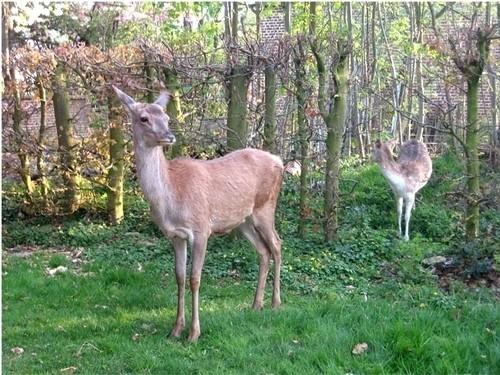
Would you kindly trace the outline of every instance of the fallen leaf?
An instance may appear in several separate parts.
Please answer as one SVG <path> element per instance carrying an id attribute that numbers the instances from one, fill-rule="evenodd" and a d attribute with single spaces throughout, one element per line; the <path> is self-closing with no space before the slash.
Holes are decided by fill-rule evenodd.
<path id="1" fill-rule="evenodd" d="M 21 347 L 13 347 L 15 348 L 11 348 L 11 352 L 17 355 L 23 354 L 24 353 L 24 349 Z"/>
<path id="2" fill-rule="evenodd" d="M 62 273 L 67 272 L 68 268 L 64 266 L 59 266 L 57 267 L 52 269 L 48 268 L 47 267 L 46 271 L 49 276 L 53 276 L 57 274 L 58 273 Z"/>
<path id="3" fill-rule="evenodd" d="M 80 258 L 83 253 L 84 249 L 82 248 L 77 248 L 73 254 L 73 258 Z"/>
<path id="4" fill-rule="evenodd" d="M 356 355 L 360 355 L 364 353 L 368 348 L 368 344 L 366 343 L 359 343 L 355 345 L 352 351 L 352 354 Z"/>
<path id="5" fill-rule="evenodd" d="M 140 338 L 140 334 L 136 333 L 132 336 L 132 340 L 134 341 L 138 341 Z"/>
<path id="6" fill-rule="evenodd" d="M 77 371 L 77 367 L 71 366 L 66 368 L 60 369 L 60 372 L 66 372 L 72 374 Z"/>
<path id="7" fill-rule="evenodd" d="M 446 262 L 447 259 L 443 256 L 433 256 L 423 260 L 422 263 L 427 266 L 434 266 L 434 265 Z"/>

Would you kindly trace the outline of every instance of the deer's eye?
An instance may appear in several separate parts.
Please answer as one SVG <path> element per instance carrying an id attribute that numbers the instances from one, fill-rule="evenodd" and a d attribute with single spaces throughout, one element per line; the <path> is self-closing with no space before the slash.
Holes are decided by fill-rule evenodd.
<path id="1" fill-rule="evenodd" d="M 142 116 L 141 115 L 140 120 L 142 123 L 147 123 L 148 121 L 148 117 L 144 116 Z"/>

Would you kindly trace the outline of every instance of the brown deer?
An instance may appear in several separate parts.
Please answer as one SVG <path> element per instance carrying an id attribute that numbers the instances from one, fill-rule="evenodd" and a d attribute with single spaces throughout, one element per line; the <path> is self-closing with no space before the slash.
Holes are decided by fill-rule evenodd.
<path id="1" fill-rule="evenodd" d="M 372 156 L 375 162 L 379 164 L 383 174 L 389 183 L 394 193 L 397 205 L 398 221 L 398 232 L 400 237 L 402 235 L 401 220 L 402 222 L 403 202 L 405 206 L 405 231 L 404 240 L 409 241 L 409 224 L 412 210 L 415 204 L 415 195 L 422 187 L 426 185 L 432 174 L 432 162 L 425 144 L 416 140 L 411 140 L 403 144 L 397 159 L 394 158 L 393 151 L 397 141 L 390 141 L 385 143 L 376 141 Z"/>
<path id="2" fill-rule="evenodd" d="M 169 100 L 169 95 L 164 91 L 153 104 L 138 103 L 119 89 L 113 88 L 122 102 L 132 122 L 133 138 L 138 179 L 145 197 L 149 201 L 152 218 L 172 244 L 175 252 L 175 269 L 178 292 L 177 318 L 171 336 L 180 337 L 185 324 L 184 303 L 187 253 L 187 243 L 192 247 L 192 261 L 190 285 L 192 296 L 192 320 L 188 339 L 191 343 L 200 337 L 199 308 L 199 287 L 208 239 L 212 234 L 224 234 L 237 227 L 253 245 L 260 256 L 259 273 L 253 308 L 262 309 L 264 292 L 270 259 L 274 260 L 274 277 L 272 307 L 277 309 L 281 304 L 280 291 L 281 241 L 275 229 L 275 211 L 283 175 L 283 164 L 280 158 L 267 152 L 255 149 L 245 149 L 232 152 L 223 157 L 208 161 L 183 158 L 167 161 L 163 153 L 163 146 L 173 145 L 175 138 L 169 129 L 169 117 L 163 111 Z"/>

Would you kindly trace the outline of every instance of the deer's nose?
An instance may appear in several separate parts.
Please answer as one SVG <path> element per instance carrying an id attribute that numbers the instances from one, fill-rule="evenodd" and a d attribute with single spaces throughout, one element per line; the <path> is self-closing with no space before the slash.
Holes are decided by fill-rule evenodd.
<path id="1" fill-rule="evenodd" d="M 167 145 L 175 143 L 176 138 L 175 137 L 170 131 L 166 131 L 162 133 L 157 142 L 163 145 Z"/>

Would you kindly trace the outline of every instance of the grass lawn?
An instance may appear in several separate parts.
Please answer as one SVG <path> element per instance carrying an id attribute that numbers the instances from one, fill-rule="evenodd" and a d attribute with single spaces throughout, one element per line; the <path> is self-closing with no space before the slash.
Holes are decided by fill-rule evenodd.
<path id="1" fill-rule="evenodd" d="M 482 292 L 444 295 L 439 291 L 425 288 L 410 288 L 391 284 L 363 290 L 352 288 L 342 291 L 332 289 L 306 296 L 284 290 L 284 305 L 279 311 L 271 311 L 268 306 L 262 311 L 254 311 L 249 308 L 254 291 L 252 283 L 205 279 L 201 295 L 202 338 L 195 345 L 167 337 L 175 318 L 175 287 L 173 279 L 153 268 L 141 271 L 102 264 L 98 267 L 94 264 L 78 274 L 71 272 L 49 277 L 43 272 L 53 256 L 37 256 L 26 260 L 8 256 L 4 265 L 3 300 L 3 368 L 9 374 L 60 373 L 61 369 L 76 367 L 79 374 L 161 373 L 247 373 L 251 374 L 346 373 L 496 373 L 500 370 L 499 309 L 497 304 Z M 351 354 L 354 344 L 368 343 L 368 350 L 359 356 Z M 19 355 L 11 352 L 13 347 L 23 347 L 24 353 Z"/>
<path id="2" fill-rule="evenodd" d="M 424 374 L 500 374 L 500 311 L 497 296 L 486 288 L 469 289 L 457 281 L 451 281 L 449 291 L 439 289 L 436 276 L 421 264 L 427 256 L 445 254 L 460 243 L 460 207 L 445 197 L 454 182 L 452 164 L 448 161 L 436 160 L 435 179 L 425 188 L 412 220 L 411 242 L 405 243 L 396 240 L 394 203 L 381 174 L 372 166 L 343 171 L 347 180 L 359 180 L 356 190 L 342 199 L 340 239 L 327 245 L 317 230 L 321 199 L 311 200 L 312 212 L 308 238 L 298 239 L 295 234 L 297 221 L 295 186 L 288 181 L 284 188 L 277 216 L 278 230 L 283 238 L 282 309 L 271 311 L 269 283 L 263 312 L 250 310 L 258 267 L 255 253 L 243 238 L 215 238 L 210 240 L 201 286 L 200 315 L 202 335 L 198 344 L 186 343 L 190 318 L 190 297 L 187 293 L 187 327 L 180 341 L 168 336 L 174 323 L 176 310 L 176 286 L 174 281 L 172 251 L 152 223 L 145 202 L 133 195 L 128 196 L 126 221 L 117 226 L 108 226 L 100 215 L 81 215 L 65 220 L 19 218 L 12 202 L 4 201 L 3 218 L 2 332 L 3 374 L 182 374 L 186 373 L 223 374 L 386 374 L 401 373 Z M 498 210 L 483 211 L 484 225 L 490 226 L 500 222 Z M 467 247 L 481 267 L 481 246 Z M 68 272 L 48 276 L 46 269 L 67 266 Z M 362 343 L 369 346 L 360 356 L 352 353 L 354 346 Z M 347 182 L 344 191 L 352 191 Z"/>

